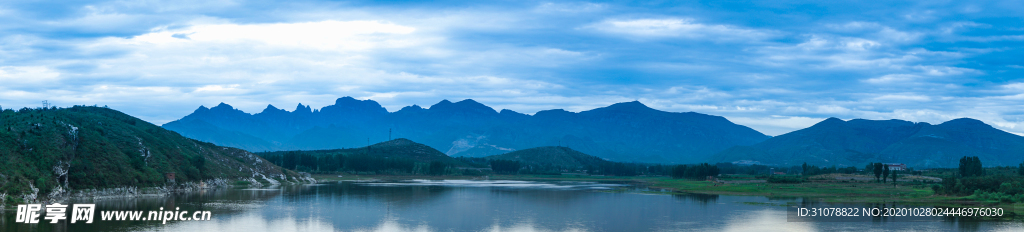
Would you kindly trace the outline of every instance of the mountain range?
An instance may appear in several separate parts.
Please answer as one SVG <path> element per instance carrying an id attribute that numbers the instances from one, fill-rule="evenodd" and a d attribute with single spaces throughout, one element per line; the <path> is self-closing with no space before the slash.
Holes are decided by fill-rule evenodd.
<path id="1" fill-rule="evenodd" d="M 391 138 L 405 138 L 425 144 L 450 156 L 482 157 L 542 146 L 566 146 L 604 159 L 627 162 L 686 163 L 704 162 L 718 152 L 737 145 L 752 145 L 771 138 L 746 126 L 734 124 L 723 117 L 690 112 L 680 113 L 655 110 L 639 102 L 626 102 L 577 113 L 558 109 L 540 111 L 532 115 L 525 114 L 506 109 L 499 111 L 470 99 L 454 102 L 444 100 L 427 108 L 412 105 L 391 113 L 375 101 L 344 97 L 336 100 L 335 104 L 316 109 L 300 104 L 291 112 L 270 105 L 260 113 L 252 114 L 243 112 L 223 103 L 211 108 L 201 106 L 191 114 L 162 126 L 194 139 L 255 151 L 309 150 L 361 147 Z"/>
<path id="2" fill-rule="evenodd" d="M 300 104 L 292 112 L 269 106 L 260 113 L 248 114 L 223 103 L 213 108 L 199 107 L 194 113 L 162 126 L 190 138 L 253 151 L 308 150 L 365 147 L 371 142 L 386 141 L 390 137 L 411 139 L 438 150 L 449 156 L 483 157 L 538 147 L 563 146 L 610 161 L 627 162 L 671 163 L 730 162 L 789 166 L 805 163 L 822 166 L 861 166 L 870 162 L 905 163 L 915 168 L 955 167 L 962 156 L 978 156 L 986 166 L 1014 166 L 1024 161 L 1024 138 L 992 127 L 978 120 L 962 118 L 935 125 L 898 120 L 826 119 L 810 127 L 774 137 L 767 136 L 745 126 L 735 124 L 722 117 L 691 112 L 677 113 L 652 109 L 639 102 L 626 102 L 577 113 L 558 109 L 541 111 L 531 115 L 505 110 L 498 111 L 470 99 L 454 102 L 444 100 L 427 108 L 412 105 L 391 113 L 376 102 L 345 97 L 339 99 L 332 105 L 317 109 Z"/>
<path id="3" fill-rule="evenodd" d="M 824 166 L 861 166 L 870 162 L 905 163 L 910 167 L 921 168 L 956 167 L 962 156 L 978 156 L 985 166 L 1015 166 L 1024 160 L 1024 138 L 992 127 L 978 120 L 966 118 L 956 119 L 936 125 L 898 120 L 873 120 L 855 119 L 847 121 L 835 118 L 829 118 L 810 127 L 774 137 L 750 146 L 737 146 L 718 153 L 710 159 L 714 162 L 744 162 L 780 165 L 785 166 L 806 164 Z"/>

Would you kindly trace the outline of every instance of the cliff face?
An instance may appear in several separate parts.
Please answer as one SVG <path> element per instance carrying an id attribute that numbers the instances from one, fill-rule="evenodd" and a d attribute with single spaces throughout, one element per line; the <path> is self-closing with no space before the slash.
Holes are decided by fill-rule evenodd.
<path id="1" fill-rule="evenodd" d="M 562 145 L 603 158 L 618 161 L 682 163 L 704 162 L 713 154 L 736 145 L 752 145 L 770 137 L 744 126 L 736 125 L 721 117 L 690 112 L 686 113 L 673 113 L 652 109 L 638 102 L 628 102 L 577 113 L 560 110 L 548 110 L 529 115 L 507 110 L 498 111 L 472 100 L 453 102 L 444 100 L 427 108 L 409 106 L 395 112 L 389 112 L 372 100 L 361 100 L 345 97 L 337 100 L 334 105 L 316 109 L 300 105 L 290 112 L 271 106 L 257 114 L 247 114 L 224 104 L 209 109 L 201 107 L 191 114 L 162 126 L 190 138 L 255 151 L 336 149 L 366 146 L 370 142 L 386 141 L 390 138 L 406 138 L 425 144 L 450 156 L 482 157 L 535 147 Z"/>
<path id="2" fill-rule="evenodd" d="M 76 106 L 62 109 L 24 109 L 16 112 L 9 110 L 0 113 L 0 187 L 0 192 L 13 196 L 25 196 L 23 200 L 63 194 L 70 190 L 97 189 L 130 186 L 139 187 L 162 186 L 166 184 L 165 173 L 175 173 L 175 183 L 197 182 L 201 180 L 251 178 L 265 182 L 284 182 L 307 181 L 293 172 L 284 170 L 244 150 L 218 146 L 208 143 L 186 138 L 176 133 L 111 109 L 95 107 Z"/>

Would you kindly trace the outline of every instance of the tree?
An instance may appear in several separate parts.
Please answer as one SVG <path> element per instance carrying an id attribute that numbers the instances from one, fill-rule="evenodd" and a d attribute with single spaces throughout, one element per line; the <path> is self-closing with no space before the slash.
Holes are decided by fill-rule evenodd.
<path id="1" fill-rule="evenodd" d="M 1022 164 L 1019 164 L 1018 169 L 1018 175 L 1024 176 L 1024 163 L 1020 163 Z"/>
<path id="2" fill-rule="evenodd" d="M 880 177 L 882 175 L 883 169 L 883 165 L 880 163 L 873 163 L 873 168 L 874 174 L 876 178 L 876 181 L 881 182 Z"/>
<path id="3" fill-rule="evenodd" d="M 200 176 L 201 180 L 202 178 L 206 178 L 204 174 L 207 172 L 205 172 L 206 166 L 205 168 L 206 161 L 205 157 L 201 154 L 198 155 L 192 158 L 191 162 L 195 168 L 199 171 Z"/>
<path id="4" fill-rule="evenodd" d="M 896 186 L 897 180 L 897 171 L 895 170 L 891 170 L 891 172 L 892 172 L 890 176 L 891 176 L 891 179 L 894 185 L 895 186 Z"/>
<path id="5" fill-rule="evenodd" d="M 431 161 L 429 167 L 429 174 L 434 175 L 443 175 L 447 166 L 447 165 L 439 161 Z"/>
<path id="6" fill-rule="evenodd" d="M 982 169 L 982 165 L 980 160 L 977 156 L 969 157 L 965 156 L 960 159 L 960 163 L 958 169 L 961 177 L 979 176 L 984 176 L 984 170 Z"/>
<path id="7" fill-rule="evenodd" d="M 808 171 L 808 166 L 806 162 L 804 162 L 802 166 L 802 174 L 806 176 Z"/>
<path id="8" fill-rule="evenodd" d="M 884 168 L 882 175 L 883 175 L 882 182 L 885 183 L 886 181 L 886 180 L 890 174 L 891 173 L 889 168 L 888 165 L 884 165 L 883 164 Z"/>
<path id="9" fill-rule="evenodd" d="M 672 177 L 677 178 L 704 179 L 708 176 L 714 176 L 719 175 L 720 171 L 718 167 L 707 163 L 701 163 L 703 164 L 688 166 L 690 165 L 678 165 L 672 168 Z"/>
<path id="10" fill-rule="evenodd" d="M 517 174 L 517 173 L 521 167 L 521 163 L 519 161 L 503 160 L 490 160 L 491 169 L 496 173 L 503 174 Z"/>

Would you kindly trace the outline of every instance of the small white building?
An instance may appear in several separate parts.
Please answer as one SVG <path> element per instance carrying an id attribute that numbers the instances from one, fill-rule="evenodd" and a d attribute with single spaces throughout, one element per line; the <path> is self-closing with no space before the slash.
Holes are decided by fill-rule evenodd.
<path id="1" fill-rule="evenodd" d="M 907 170 L 907 168 L 906 164 L 900 163 L 884 163 L 884 165 L 888 166 L 889 170 L 896 171 L 902 171 Z"/>

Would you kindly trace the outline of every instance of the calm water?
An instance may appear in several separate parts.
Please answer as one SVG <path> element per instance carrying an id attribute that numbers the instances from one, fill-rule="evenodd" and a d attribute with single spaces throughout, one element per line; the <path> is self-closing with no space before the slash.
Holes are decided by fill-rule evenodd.
<path id="1" fill-rule="evenodd" d="M 1017 222 L 963 222 L 954 220 L 929 222 L 868 222 L 852 223 L 834 222 L 787 222 L 786 203 L 803 201 L 797 198 L 774 199 L 754 196 L 686 195 L 649 194 L 647 188 L 611 183 L 577 182 L 470 181 L 465 180 L 382 182 L 347 182 L 300 186 L 286 186 L 269 189 L 223 189 L 163 198 L 122 199 L 95 201 L 98 210 L 151 210 L 179 208 L 184 211 L 212 210 L 212 221 L 126 222 L 100 221 L 98 211 L 95 224 L 28 224 L 14 223 L 15 212 L 9 211 L 0 217 L 0 231 L 233 231 L 246 232 L 269 231 L 877 231 L 890 230 L 913 231 L 1024 231 L 1024 224 Z"/>

